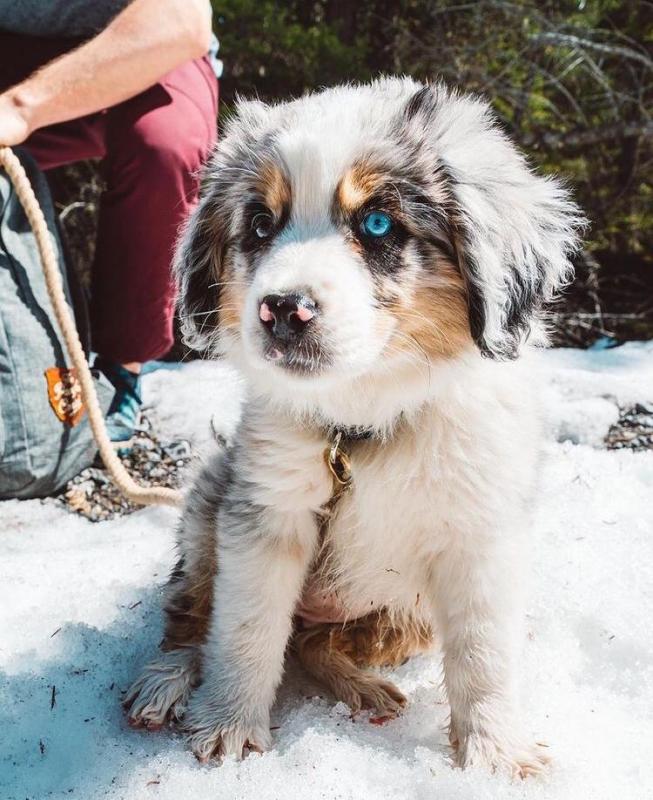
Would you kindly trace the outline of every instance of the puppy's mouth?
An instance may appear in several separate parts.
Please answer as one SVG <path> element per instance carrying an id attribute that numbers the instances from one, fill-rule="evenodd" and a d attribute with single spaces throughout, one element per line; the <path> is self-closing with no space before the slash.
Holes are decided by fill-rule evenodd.
<path id="1" fill-rule="evenodd" d="M 265 342 L 263 354 L 266 361 L 287 371 L 299 375 L 315 375 L 323 372 L 330 362 L 329 358 L 317 341 L 307 341 L 290 345 L 274 341 Z"/>

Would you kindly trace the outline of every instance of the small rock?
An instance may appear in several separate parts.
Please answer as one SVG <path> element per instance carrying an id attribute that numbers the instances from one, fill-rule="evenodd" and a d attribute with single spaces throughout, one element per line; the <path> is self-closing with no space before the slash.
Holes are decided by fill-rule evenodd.
<path id="1" fill-rule="evenodd" d="M 178 440 L 162 445 L 162 449 L 166 455 L 167 455 L 174 461 L 184 461 L 190 459 L 192 454 L 189 442 L 185 440 Z"/>

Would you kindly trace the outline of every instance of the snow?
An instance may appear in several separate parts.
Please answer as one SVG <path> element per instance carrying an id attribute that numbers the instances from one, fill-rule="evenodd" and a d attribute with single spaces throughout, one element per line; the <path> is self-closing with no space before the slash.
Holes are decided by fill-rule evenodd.
<path id="1" fill-rule="evenodd" d="M 653 400 L 653 342 L 597 351 L 552 350 L 539 355 L 547 431 L 539 504 L 533 524 L 533 574 L 521 671 L 525 712 L 537 740 L 549 743 L 555 764 L 548 778 L 511 783 L 503 777 L 452 768 L 443 727 L 448 713 L 440 689 L 438 655 L 416 658 L 391 674 L 411 702 L 403 716 L 381 728 L 362 718 L 352 721 L 346 708 L 319 697 L 292 664 L 273 715 L 275 750 L 217 767 L 200 767 L 175 733 L 146 734 L 128 729 L 120 707 L 121 692 L 153 653 L 161 636 L 160 591 L 172 563 L 175 511 L 154 507 L 117 520 L 94 525 L 40 501 L 0 503 L 2 554 L 0 565 L 0 799 L 13 800 L 52 798 L 192 800 L 307 798 L 385 800 L 495 798 L 545 800 L 642 799 L 653 797 L 653 479 L 653 452 L 607 451 L 597 446 L 618 414 L 617 403 Z M 201 449 L 209 442 L 211 425 L 227 436 L 232 432 L 244 387 L 224 364 L 193 363 L 178 371 L 159 370 L 146 376 L 145 398 L 158 427 L 167 438 L 188 437 Z"/>

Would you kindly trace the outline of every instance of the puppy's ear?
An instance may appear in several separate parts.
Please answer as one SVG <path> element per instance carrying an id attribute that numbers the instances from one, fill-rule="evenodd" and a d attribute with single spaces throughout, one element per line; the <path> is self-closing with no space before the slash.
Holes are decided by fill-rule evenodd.
<path id="1" fill-rule="evenodd" d="M 180 317 L 183 340 L 189 347 L 199 350 L 207 349 L 215 339 L 218 332 L 220 292 L 227 236 L 227 221 L 217 208 L 214 200 L 209 196 L 203 198 L 187 223 L 178 244 L 174 265 L 178 288 L 178 310 Z"/>
<path id="2" fill-rule="evenodd" d="M 256 144 L 260 140 L 271 108 L 259 101 L 239 100 L 232 115 L 225 121 L 224 134 L 204 174 L 202 199 L 187 223 L 178 242 L 174 263 L 174 270 L 179 290 L 178 305 L 184 342 L 194 349 L 206 349 L 217 342 L 220 306 L 220 288 L 224 281 L 225 263 L 233 237 L 233 219 L 247 192 L 247 175 L 256 173 Z"/>
<path id="3" fill-rule="evenodd" d="M 585 220 L 566 189 L 557 180 L 536 175 L 502 131 L 489 105 L 480 99 L 456 94 L 439 85 L 422 88 L 411 97 L 404 109 L 405 131 L 411 139 L 421 139 L 435 164 L 437 180 L 445 183 L 450 202 L 449 214 L 454 250 L 467 285 L 471 334 L 482 353 L 490 357 L 508 359 L 516 357 L 521 343 L 532 333 L 540 335 L 539 311 L 573 275 L 570 257 L 579 246 L 578 232 L 585 226 Z"/>

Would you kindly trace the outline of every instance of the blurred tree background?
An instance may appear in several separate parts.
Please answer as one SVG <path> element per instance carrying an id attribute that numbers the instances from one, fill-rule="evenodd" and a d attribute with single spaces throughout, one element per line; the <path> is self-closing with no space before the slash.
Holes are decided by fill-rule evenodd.
<path id="1" fill-rule="evenodd" d="M 559 342 L 584 345 L 605 336 L 618 340 L 653 337 L 653 2 L 646 0 L 546 0 L 538 3 L 502 0 L 283 0 L 213 0 L 215 26 L 226 71 L 221 82 L 222 113 L 228 113 L 237 93 L 272 101 L 348 80 L 365 80 L 382 73 L 406 73 L 421 79 L 438 79 L 488 97 L 506 128 L 540 169 L 565 175 L 591 222 L 585 249 L 577 265 L 577 280 L 553 315 Z"/>

